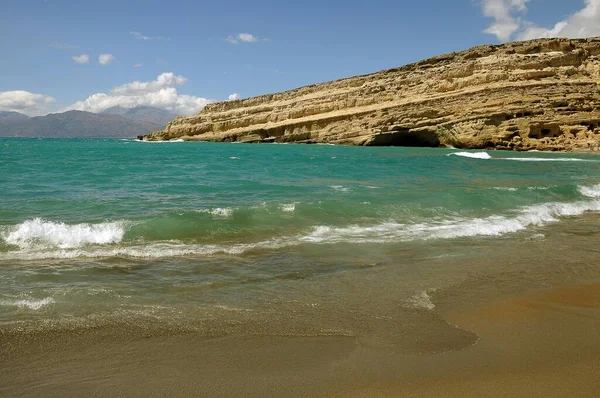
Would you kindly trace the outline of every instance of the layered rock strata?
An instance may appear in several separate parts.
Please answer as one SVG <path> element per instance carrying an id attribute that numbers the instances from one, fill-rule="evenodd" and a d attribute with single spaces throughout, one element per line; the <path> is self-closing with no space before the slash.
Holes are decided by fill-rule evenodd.
<path id="1" fill-rule="evenodd" d="M 176 139 L 225 142 L 321 143 L 378 146 L 453 146 L 458 148 L 528 150 L 600 150 L 600 37 L 580 40 L 546 39 L 500 45 L 479 46 L 462 52 L 443 55 L 402 67 L 247 99 L 209 104 L 196 116 L 176 118 L 163 130 L 139 138 L 146 140 L 171 140 Z"/>

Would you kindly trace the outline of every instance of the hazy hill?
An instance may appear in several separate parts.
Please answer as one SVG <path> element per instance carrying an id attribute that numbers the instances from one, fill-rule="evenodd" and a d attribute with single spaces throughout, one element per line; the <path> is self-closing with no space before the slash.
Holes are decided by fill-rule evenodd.
<path id="1" fill-rule="evenodd" d="M 62 113 L 57 113 L 36 117 L 28 117 L 15 112 L 0 112 L 0 136 L 7 137 L 37 137 L 60 138 L 129 138 L 163 128 L 165 124 L 138 120 L 133 120 L 119 115 L 99 114 L 81 111 L 69 111 Z"/>
<path id="2" fill-rule="evenodd" d="M 9 111 L 0 111 L 0 123 L 3 122 L 21 122 L 26 120 L 30 118 L 29 117 L 23 114 L 17 112 Z"/>

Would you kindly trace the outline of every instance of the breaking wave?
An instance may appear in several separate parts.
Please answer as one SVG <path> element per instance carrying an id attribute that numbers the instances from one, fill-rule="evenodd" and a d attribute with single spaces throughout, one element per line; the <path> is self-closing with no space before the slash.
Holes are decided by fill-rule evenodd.
<path id="1" fill-rule="evenodd" d="M 590 159 L 572 158 L 556 157 L 552 158 L 548 157 L 492 157 L 489 153 L 485 152 L 454 152 L 447 155 L 448 156 L 455 156 L 474 159 L 487 160 L 502 160 L 524 162 L 597 162 L 597 160 Z"/>
<path id="2" fill-rule="evenodd" d="M 61 248 L 74 248 L 89 244 L 102 244 L 117 243 L 121 241 L 125 232 L 125 222 L 110 222 L 99 224 L 80 224 L 70 225 L 60 222 L 47 221 L 36 217 L 35 219 L 27 220 L 20 224 L 1 232 L 2 237 L 6 243 L 24 248 L 39 246 L 51 246 Z"/>
<path id="3" fill-rule="evenodd" d="M 600 212 L 600 185 L 577 186 L 576 195 L 571 202 L 556 201 L 523 206 L 497 214 L 478 217 L 468 217 L 448 214 L 437 219 L 409 217 L 371 224 L 332 226 L 315 220 L 301 227 L 273 229 L 262 223 L 262 217 L 254 219 L 260 225 L 234 224 L 235 218 L 231 215 L 238 208 L 216 208 L 201 210 L 209 216 L 191 220 L 191 213 L 168 219 L 166 223 L 160 218 L 143 221 L 119 221 L 96 224 L 68 224 L 43 220 L 39 218 L 27 220 L 17 225 L 0 227 L 0 247 L 6 243 L 0 253 L 0 260 L 20 260 L 127 257 L 136 258 L 154 258 L 224 254 L 239 255 L 255 250 L 274 250 L 297 245 L 351 243 L 393 243 L 474 237 L 493 237 L 522 231 L 534 226 L 541 226 L 556 222 L 565 217 L 577 216 L 587 212 Z M 277 225 L 285 226 L 304 216 L 297 212 L 296 202 L 275 206 L 281 214 L 280 218 L 273 213 L 264 213 L 265 219 L 277 219 Z M 263 231 L 259 236 L 252 231 Z M 264 230 L 273 232 L 265 234 Z"/>
<path id="4" fill-rule="evenodd" d="M 600 184 L 596 184 L 598 185 L 588 186 L 579 186 L 578 189 L 581 194 L 587 197 L 592 198 L 600 198 Z"/>
<path id="5" fill-rule="evenodd" d="M 524 207 L 510 215 L 494 215 L 487 217 L 466 219 L 460 218 L 431 222 L 408 224 L 392 222 L 388 222 L 373 226 L 359 226 L 339 227 L 321 226 L 317 227 L 309 234 L 300 239 L 305 242 L 316 243 L 377 243 L 440 239 L 449 239 L 479 236 L 497 236 L 521 231 L 531 226 L 539 226 L 558 221 L 560 217 L 575 216 L 591 211 L 600 211 L 600 200 L 569 203 L 549 203 Z"/>
<path id="6" fill-rule="evenodd" d="M 227 218 L 231 217 L 236 209 L 237 208 L 223 208 L 215 207 L 217 208 L 207 209 L 201 209 L 196 211 L 199 213 L 206 213 L 216 217 L 220 217 Z"/>
<path id="7" fill-rule="evenodd" d="M 469 158 L 487 160 L 485 159 L 490 159 L 492 158 L 488 153 L 484 152 L 456 152 L 454 153 L 449 154 L 446 156 L 455 156 Z"/>

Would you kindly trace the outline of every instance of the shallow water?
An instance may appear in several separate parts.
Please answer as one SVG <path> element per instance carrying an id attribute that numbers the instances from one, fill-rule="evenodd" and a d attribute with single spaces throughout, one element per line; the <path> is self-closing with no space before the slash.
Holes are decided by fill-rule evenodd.
<path id="1" fill-rule="evenodd" d="M 239 333 L 265 335 L 334 335 L 366 337 L 373 345 L 397 345 L 409 352 L 461 349 L 477 341 L 477 336 L 448 324 L 437 314 L 439 309 L 468 303 L 470 295 L 477 299 L 528 286 L 540 286 L 571 278 L 578 281 L 598 276 L 593 260 L 600 200 L 600 157 L 585 154 L 507 153 L 434 149 L 192 143 L 150 143 L 122 140 L 39 140 L 1 139 L 0 144 L 0 319 L 3 328 L 50 329 L 126 324 L 213 335 Z"/>

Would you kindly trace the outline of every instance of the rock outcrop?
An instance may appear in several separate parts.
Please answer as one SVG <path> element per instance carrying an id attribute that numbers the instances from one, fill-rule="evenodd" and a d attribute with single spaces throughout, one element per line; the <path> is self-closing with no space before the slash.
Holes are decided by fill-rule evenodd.
<path id="1" fill-rule="evenodd" d="M 210 104 L 197 115 L 175 119 L 163 130 L 139 138 L 146 140 L 170 140 L 175 139 L 228 142 L 330 143 L 335 144 L 381 146 L 453 146 L 458 148 L 528 150 L 600 150 L 600 37 L 580 40 L 558 39 L 545 39 L 499 45 L 480 46 L 461 52 L 443 55 L 402 67 L 247 99 Z"/>

